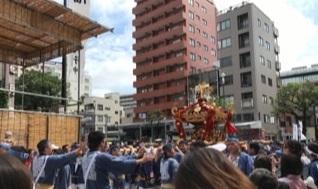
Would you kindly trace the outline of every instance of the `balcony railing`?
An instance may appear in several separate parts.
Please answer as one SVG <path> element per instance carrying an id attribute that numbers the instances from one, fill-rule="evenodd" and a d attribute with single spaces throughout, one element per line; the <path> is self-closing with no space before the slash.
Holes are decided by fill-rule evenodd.
<path id="1" fill-rule="evenodd" d="M 274 37 L 279 37 L 279 32 L 277 28 L 275 27 L 273 27 L 273 31 Z"/>
<path id="2" fill-rule="evenodd" d="M 139 75 L 143 73 L 147 73 L 151 71 L 159 69 L 164 68 L 169 65 L 182 63 L 185 62 L 186 62 L 186 60 L 185 56 L 178 56 L 180 57 L 175 57 L 163 60 L 156 63 L 152 63 L 142 66 L 136 68 L 133 72 L 134 75 Z"/>
<path id="3" fill-rule="evenodd" d="M 244 108 L 253 108 L 254 106 L 254 100 L 252 99 L 243 99 L 241 102 L 241 107 Z"/>
<path id="4" fill-rule="evenodd" d="M 152 77 L 148 79 L 144 80 L 140 80 L 136 81 L 133 83 L 134 87 L 138 88 L 143 87 L 148 85 L 152 85 L 158 83 L 171 80 L 176 79 L 184 78 L 185 76 L 185 71 L 175 71 L 177 72 L 165 73 L 158 76 Z"/>
<path id="5" fill-rule="evenodd" d="M 184 26 L 178 26 L 172 29 L 161 33 L 155 36 L 146 38 L 144 40 L 137 42 L 133 45 L 133 49 L 136 50 L 142 49 L 141 48 L 152 44 L 157 43 L 170 37 L 175 36 L 175 37 L 180 36 L 184 34 L 183 31 L 185 31 L 185 30 Z"/>
<path id="6" fill-rule="evenodd" d="M 164 13 L 167 12 L 173 11 L 177 7 L 181 5 L 182 5 L 182 0 L 174 0 L 167 4 L 159 7 L 152 11 L 144 15 L 134 19 L 133 21 L 133 25 L 135 26 L 139 26 L 144 23 L 146 23 L 152 20 L 152 18 L 154 18 L 158 17 Z"/>
<path id="7" fill-rule="evenodd" d="M 278 70 L 278 73 L 281 69 L 281 63 L 279 61 L 275 61 L 275 68 L 277 72 Z"/>
<path id="8" fill-rule="evenodd" d="M 279 54 L 280 52 L 280 48 L 278 44 L 276 44 L 275 43 L 274 48 L 275 53 Z"/>
<path id="9" fill-rule="evenodd" d="M 153 23 L 143 28 L 137 30 L 133 32 L 133 36 L 135 39 L 140 38 L 144 36 L 145 36 L 145 34 L 149 33 L 151 34 L 154 30 L 158 30 L 159 28 L 163 28 L 172 24 L 178 23 L 184 20 L 184 15 L 183 11 L 180 11 L 175 14 L 172 14 Z"/>

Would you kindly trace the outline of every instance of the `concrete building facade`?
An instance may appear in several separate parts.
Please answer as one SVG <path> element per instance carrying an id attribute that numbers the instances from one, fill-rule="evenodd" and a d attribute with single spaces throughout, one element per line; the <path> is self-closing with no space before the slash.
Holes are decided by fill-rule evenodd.
<path id="1" fill-rule="evenodd" d="M 132 34 L 136 41 L 132 48 L 137 52 L 133 59 L 136 64 L 136 68 L 133 72 L 136 77 L 134 84 L 137 92 L 134 99 L 136 100 L 138 106 L 134 109 L 137 120 L 146 119 L 148 113 L 152 111 L 159 110 L 168 118 L 171 114 L 171 108 L 175 106 L 182 106 L 187 105 L 188 101 L 187 96 L 187 77 L 192 71 L 208 68 L 212 68 L 217 59 L 216 52 L 216 8 L 212 0 L 172 0 L 158 1 L 136 0 L 137 4 L 133 11 L 135 18 L 133 21 L 136 31 Z"/>
<path id="2" fill-rule="evenodd" d="M 87 121 L 84 124 L 85 131 L 86 133 L 93 130 L 98 130 L 103 132 L 106 133 L 107 129 L 106 127 L 118 128 L 118 126 L 120 123 L 121 117 L 123 114 L 123 108 L 120 106 L 119 101 L 119 94 L 117 93 L 111 93 L 109 94 L 105 94 L 105 97 L 88 97 L 84 98 L 84 110 L 83 114 Z"/>
<path id="3" fill-rule="evenodd" d="M 310 66 L 296 67 L 288 71 L 284 71 L 280 73 L 280 77 L 283 86 L 286 86 L 291 83 L 303 83 L 307 81 L 314 83 L 318 85 L 318 64 L 314 64 Z M 292 115 L 286 115 L 282 116 L 281 115 L 280 123 L 280 127 L 282 132 L 282 136 L 284 139 L 288 139 L 292 138 L 293 134 L 293 123 L 295 123 L 295 120 Z M 318 125 L 318 104 L 311 108 L 314 115 L 308 121 L 307 131 L 306 135 L 307 139 L 315 139 L 315 129 Z"/>
<path id="4" fill-rule="evenodd" d="M 285 86 L 289 84 L 290 83 L 302 83 L 306 81 L 309 81 L 318 84 L 318 64 L 314 64 L 309 67 L 305 66 L 303 67 L 299 67 L 293 68 L 289 71 L 284 71 L 280 73 L 280 78 L 282 82 L 282 85 Z"/>
<path id="5" fill-rule="evenodd" d="M 124 111 L 124 113 L 121 120 L 121 124 L 124 124 L 133 123 L 133 118 L 135 117 L 134 112 L 134 108 L 136 108 L 136 101 L 134 99 L 134 95 L 132 94 L 130 95 L 121 95 L 120 98 L 120 106 L 122 106 Z"/>
<path id="6" fill-rule="evenodd" d="M 278 77 L 280 69 L 278 39 L 278 30 L 271 19 L 264 14 L 259 8 L 252 3 L 243 2 L 242 4 L 230 7 L 229 9 L 219 12 L 217 29 L 218 33 L 218 56 L 220 63 L 220 70 L 224 76 L 224 83 L 221 87 L 220 95 L 224 98 L 233 101 L 235 112 L 235 122 L 240 123 L 250 123 L 245 125 L 252 128 L 256 124 L 265 131 L 265 135 L 270 138 L 278 135 L 279 130 L 277 126 L 277 121 L 272 114 L 272 106 L 277 93 L 277 90 L 280 84 Z"/>

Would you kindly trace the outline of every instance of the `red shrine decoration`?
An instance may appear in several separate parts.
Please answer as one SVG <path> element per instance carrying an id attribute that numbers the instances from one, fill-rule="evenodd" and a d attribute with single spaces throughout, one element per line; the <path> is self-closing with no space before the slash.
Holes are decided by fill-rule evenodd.
<path id="1" fill-rule="evenodd" d="M 186 134 L 182 123 L 192 123 L 195 127 L 195 131 L 192 136 L 192 139 L 208 141 L 213 142 L 223 141 L 227 135 L 231 135 L 236 134 L 237 130 L 233 123 L 231 122 L 233 114 L 232 110 L 219 107 L 213 102 L 209 103 L 204 96 L 208 90 L 212 91 L 210 86 L 206 84 L 202 84 L 196 87 L 197 91 L 196 94 L 197 102 L 194 103 L 182 108 L 173 108 L 172 111 L 175 121 L 176 129 L 179 134 L 180 138 L 186 139 Z M 222 131 L 217 127 L 217 123 L 221 122 L 225 123 Z"/>

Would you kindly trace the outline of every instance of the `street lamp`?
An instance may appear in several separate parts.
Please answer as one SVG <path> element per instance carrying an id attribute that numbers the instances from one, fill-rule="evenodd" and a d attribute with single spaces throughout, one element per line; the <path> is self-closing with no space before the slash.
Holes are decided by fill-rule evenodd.
<path id="1" fill-rule="evenodd" d="M 221 74 L 222 88 L 222 99 L 223 103 L 222 101 L 223 107 L 225 105 L 225 101 L 224 103 L 225 97 L 225 79 L 226 75 L 223 71 Z"/>

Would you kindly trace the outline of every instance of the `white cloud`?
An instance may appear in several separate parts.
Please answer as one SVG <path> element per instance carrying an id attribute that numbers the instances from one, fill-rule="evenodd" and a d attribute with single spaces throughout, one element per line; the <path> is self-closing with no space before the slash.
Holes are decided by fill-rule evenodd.
<path id="1" fill-rule="evenodd" d="M 98 38 L 90 41 L 88 44 L 86 58 L 86 70 L 92 75 L 93 81 L 93 96 L 102 96 L 108 92 L 132 93 L 135 91 L 133 87 L 133 82 L 135 78 L 133 75 L 133 70 L 135 66 L 132 59 L 134 54 L 132 47 L 134 41 L 132 37 L 133 28 L 132 23 L 133 18 L 132 9 L 135 5 L 134 1 L 126 0 L 107 1 L 103 0 L 94 0 L 91 7 L 92 17 L 101 23 L 109 27 L 115 27 L 114 34 L 109 33 L 105 34 Z"/>
<path id="2" fill-rule="evenodd" d="M 279 30 L 280 35 L 278 41 L 281 50 L 280 59 L 282 66 L 282 70 L 288 70 L 294 67 L 309 65 L 316 63 L 318 63 L 318 26 L 314 24 L 314 20 L 304 15 L 303 12 L 312 10 L 313 5 L 314 7 L 315 0 L 307 0 L 297 1 L 297 6 L 293 6 L 291 1 L 290 3 L 286 0 L 252 0 L 251 2 L 255 3 L 261 10 L 273 20 L 276 26 Z M 221 10 L 233 5 L 242 2 L 239 0 L 214 0 L 219 10 Z"/>

